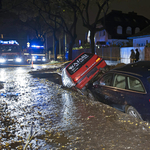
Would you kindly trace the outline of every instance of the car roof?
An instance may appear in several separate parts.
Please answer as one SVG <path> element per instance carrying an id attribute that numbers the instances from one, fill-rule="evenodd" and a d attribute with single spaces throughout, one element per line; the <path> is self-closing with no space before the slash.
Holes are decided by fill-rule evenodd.
<path id="1" fill-rule="evenodd" d="M 111 71 L 123 72 L 124 73 L 135 75 L 145 77 L 149 77 L 150 75 L 150 61 L 139 61 L 135 63 L 132 63 L 125 65 L 124 66 L 112 69 Z"/>

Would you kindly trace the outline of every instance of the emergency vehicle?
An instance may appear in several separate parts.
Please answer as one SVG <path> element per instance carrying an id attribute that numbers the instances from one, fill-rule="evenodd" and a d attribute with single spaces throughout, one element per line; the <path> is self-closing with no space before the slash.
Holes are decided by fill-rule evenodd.
<path id="1" fill-rule="evenodd" d="M 7 40 L 9 41 L 0 40 L 0 64 L 3 64 L 8 63 L 6 64 L 10 63 L 8 64 L 15 63 L 19 63 L 19 64 L 23 62 L 22 51 L 22 50 L 19 45 L 19 43 L 15 40 Z"/>
<path id="2" fill-rule="evenodd" d="M 33 63 L 31 62 L 36 63 L 41 63 L 44 62 L 42 63 L 46 62 L 46 49 L 45 51 L 44 46 L 38 45 L 32 45 L 30 46 L 29 42 L 28 45 L 26 49 L 24 49 L 24 56 L 26 60 L 28 63 Z"/>

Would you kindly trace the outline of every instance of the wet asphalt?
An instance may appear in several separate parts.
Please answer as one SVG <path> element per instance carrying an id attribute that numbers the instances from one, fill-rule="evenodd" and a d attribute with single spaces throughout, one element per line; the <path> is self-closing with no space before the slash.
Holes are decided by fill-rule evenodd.
<path id="1" fill-rule="evenodd" d="M 95 101 L 77 92 L 70 89 L 65 89 L 61 87 L 61 78 L 60 74 L 61 68 L 57 66 L 44 66 L 36 68 L 32 69 L 31 67 L 22 67 L 0 68 L 0 86 L 1 84 L 0 96 L 0 149 L 9 150 L 17 149 L 22 150 L 28 149 L 31 150 L 71 150 L 127 150 L 125 149 L 134 150 L 146 150 L 150 149 L 150 124 L 147 122 L 141 121 L 134 118 L 98 101 Z"/>

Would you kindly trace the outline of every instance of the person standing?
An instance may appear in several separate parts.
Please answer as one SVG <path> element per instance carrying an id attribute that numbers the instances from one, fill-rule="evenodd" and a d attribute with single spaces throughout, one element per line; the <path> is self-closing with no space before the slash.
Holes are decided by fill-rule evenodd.
<path id="1" fill-rule="evenodd" d="M 136 51 L 135 58 L 135 62 L 137 62 L 139 60 L 139 56 L 140 54 L 137 48 Z"/>
<path id="2" fill-rule="evenodd" d="M 135 53 L 133 49 L 131 49 L 130 62 L 131 63 L 133 63 L 135 60 Z"/>

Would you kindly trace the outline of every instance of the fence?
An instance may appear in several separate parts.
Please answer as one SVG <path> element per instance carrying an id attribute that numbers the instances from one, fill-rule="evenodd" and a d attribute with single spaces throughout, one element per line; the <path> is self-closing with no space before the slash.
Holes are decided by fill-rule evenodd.
<path id="1" fill-rule="evenodd" d="M 122 63 L 126 63 L 124 64 L 130 63 L 130 58 L 131 50 L 132 48 L 135 52 L 135 49 L 138 49 L 140 54 L 140 60 L 150 60 L 150 47 L 120 47 L 122 48 L 118 47 L 103 47 L 101 48 L 97 48 L 96 50 L 96 54 L 105 59 L 106 60 L 112 61 L 116 61 Z M 91 49 L 81 49 L 79 50 L 73 50 L 72 53 L 72 60 L 74 59 L 83 52 L 86 52 L 91 53 Z M 65 56 L 61 55 L 58 55 L 60 60 L 61 59 Z M 53 56 L 50 57 L 53 58 Z"/>
<path id="2" fill-rule="evenodd" d="M 101 48 L 97 48 L 96 50 L 96 54 L 103 58 L 107 60 L 115 60 L 115 61 L 120 59 L 120 48 L 118 47 L 105 47 L 107 48 L 103 47 Z M 76 58 L 77 56 L 83 52 L 86 52 L 90 53 L 91 51 L 91 49 L 81 49 L 79 50 L 73 50 L 72 55 L 72 59 Z"/>
<path id="3" fill-rule="evenodd" d="M 146 60 L 150 61 L 150 47 L 145 47 L 145 60 Z"/>
<path id="4" fill-rule="evenodd" d="M 96 49 L 96 51 L 97 55 L 98 55 L 106 60 L 108 60 L 112 62 L 115 61 L 119 63 L 126 63 L 124 64 L 130 63 L 130 58 L 131 50 L 132 48 L 135 52 L 135 49 L 139 49 L 138 50 L 140 54 L 140 58 L 139 59 L 140 61 L 145 60 L 150 60 L 150 47 L 103 47 L 98 49 Z M 77 57 L 80 53 L 81 52 L 90 52 L 90 49 L 88 49 L 83 50 L 74 50 L 73 59 Z M 76 54 L 78 55 L 75 55 Z"/>
<path id="5" fill-rule="evenodd" d="M 107 60 L 117 61 L 120 60 L 120 48 L 118 47 L 101 47 L 103 48 L 96 49 L 96 51 L 97 55 L 98 55 L 103 58 Z"/>

